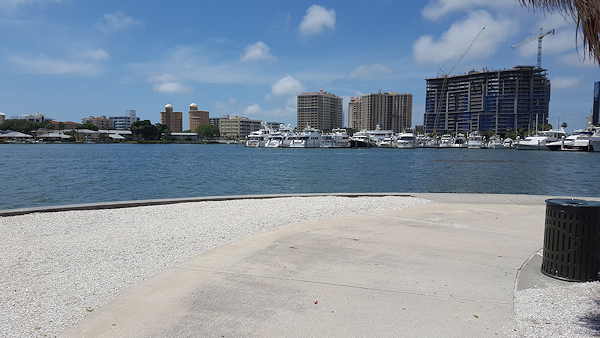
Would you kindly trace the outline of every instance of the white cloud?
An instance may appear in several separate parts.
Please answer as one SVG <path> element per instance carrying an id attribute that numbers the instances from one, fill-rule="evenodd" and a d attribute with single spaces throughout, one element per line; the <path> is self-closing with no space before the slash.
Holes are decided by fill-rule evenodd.
<path id="1" fill-rule="evenodd" d="M 182 84 L 178 77 L 172 74 L 166 73 L 160 75 L 155 75 L 151 76 L 148 80 L 150 82 L 155 82 L 152 89 L 156 92 L 171 94 L 175 93 L 180 94 L 186 94 L 191 92 L 191 88 Z"/>
<path id="2" fill-rule="evenodd" d="M 448 60 L 455 56 L 457 63 L 459 58 L 465 52 L 469 42 L 473 39 L 484 26 L 486 28 L 462 60 L 474 59 L 489 56 L 496 52 L 502 42 L 504 42 L 518 31 L 518 22 L 508 18 L 501 18 L 495 19 L 489 12 L 482 10 L 477 10 L 469 13 L 468 17 L 461 21 L 455 22 L 447 31 L 443 33 L 438 41 L 434 41 L 432 36 L 422 36 L 413 44 L 413 58 L 418 63 L 425 64 L 429 63 L 438 64 Z M 462 50 L 458 49 L 462 46 Z"/>
<path id="3" fill-rule="evenodd" d="M 352 79 L 374 79 L 388 76 L 392 75 L 393 72 L 391 68 L 376 63 L 370 66 L 362 65 L 357 67 L 350 73 L 349 78 Z"/>
<path id="4" fill-rule="evenodd" d="M 0 9 L 7 10 L 13 10 L 20 6 L 36 4 L 52 3 L 59 4 L 65 3 L 69 3 L 72 1 L 70 0 L 1 0 L 0 3 Z"/>
<path id="5" fill-rule="evenodd" d="M 457 11 L 470 11 L 477 8 L 506 9 L 509 10 L 515 10 L 521 7 L 518 1 L 504 1 L 500 0 L 496 1 L 482 0 L 432 0 L 422 11 L 422 16 L 430 20 L 436 20 L 450 12 Z"/>
<path id="6" fill-rule="evenodd" d="M 274 96 L 291 95 L 296 95 L 300 93 L 306 89 L 301 82 L 289 75 L 284 76 L 286 77 L 281 78 L 271 86 L 272 90 L 271 94 L 267 95 L 267 98 L 270 98 Z"/>
<path id="7" fill-rule="evenodd" d="M 551 85 L 553 90 L 556 89 L 562 89 L 566 88 L 577 87 L 581 85 L 583 81 L 583 77 L 573 77 L 565 76 L 567 77 L 562 77 L 552 78 L 551 81 Z"/>
<path id="8" fill-rule="evenodd" d="M 105 50 L 101 49 L 97 49 L 95 50 L 90 50 L 83 52 L 80 56 L 85 59 L 98 60 L 107 59 L 111 57 L 109 55 Z"/>
<path id="9" fill-rule="evenodd" d="M 13 56 L 9 59 L 25 72 L 32 74 L 72 74 L 86 76 L 94 76 L 102 74 L 102 64 L 91 62 L 85 62 L 81 60 L 66 60 L 54 59 L 43 56 L 36 57 L 20 56 Z"/>
<path id="10" fill-rule="evenodd" d="M 574 52 L 560 56 L 558 59 L 559 62 L 565 65 L 582 68 L 580 67 L 593 68 L 598 68 L 598 63 L 594 59 L 590 59 L 588 55 L 583 53 L 586 52 L 581 49 L 580 48 L 579 52 Z M 544 63 L 542 58 L 542 64 Z"/>
<path id="11" fill-rule="evenodd" d="M 270 49 L 263 41 L 259 41 L 252 45 L 247 47 L 244 54 L 240 58 L 240 62 L 245 62 L 261 60 L 275 60 L 277 59 L 270 54 Z"/>
<path id="12" fill-rule="evenodd" d="M 276 118 L 289 117 L 296 116 L 296 109 L 291 107 L 282 108 L 278 108 L 270 110 L 264 110 L 256 103 L 255 103 L 245 108 L 244 115 L 252 118 L 263 117 L 272 118 Z"/>
<path id="13" fill-rule="evenodd" d="M 253 104 L 253 105 L 246 107 L 245 112 L 243 112 L 247 115 L 256 115 L 262 112 L 262 110 L 258 104 L 256 103 Z"/>
<path id="14" fill-rule="evenodd" d="M 302 21 L 299 27 L 300 35 L 303 36 L 308 36 L 317 34 L 321 34 L 326 29 L 335 29 L 336 17 L 336 13 L 334 9 L 329 9 L 328 11 L 325 7 L 318 5 L 313 5 L 305 12 L 307 12 Z"/>
<path id="15" fill-rule="evenodd" d="M 104 14 L 102 18 L 96 23 L 95 27 L 99 30 L 106 33 L 111 33 L 123 30 L 129 27 L 143 27 L 143 22 L 126 15 L 123 11 L 118 11 L 114 14 Z"/>

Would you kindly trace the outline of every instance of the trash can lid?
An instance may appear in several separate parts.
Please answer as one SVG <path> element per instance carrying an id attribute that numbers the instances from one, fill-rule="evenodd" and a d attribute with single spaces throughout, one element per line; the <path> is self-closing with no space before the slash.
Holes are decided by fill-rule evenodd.
<path id="1" fill-rule="evenodd" d="M 547 199 L 545 202 L 549 204 L 554 204 L 562 206 L 574 207 L 595 208 L 600 208 L 600 202 L 576 199 Z"/>

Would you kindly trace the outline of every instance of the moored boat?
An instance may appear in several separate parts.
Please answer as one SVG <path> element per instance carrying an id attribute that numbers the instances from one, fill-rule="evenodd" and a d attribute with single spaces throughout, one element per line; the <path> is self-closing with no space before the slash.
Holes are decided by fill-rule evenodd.
<path id="1" fill-rule="evenodd" d="M 549 150 L 549 148 L 545 145 L 552 142 L 558 141 L 561 136 L 566 136 L 566 132 L 563 130 L 550 130 L 546 131 L 540 131 L 535 135 L 531 136 L 527 136 L 524 140 L 517 137 L 517 141 L 513 144 L 516 149 L 523 150 Z"/>
<path id="2" fill-rule="evenodd" d="M 321 147 L 322 136 L 320 131 L 309 126 L 302 131 L 302 132 L 297 134 L 291 139 L 290 148 L 317 148 Z"/>
<path id="3" fill-rule="evenodd" d="M 417 140 L 414 134 L 412 133 L 402 132 L 404 133 L 399 133 L 396 138 L 396 148 L 409 149 L 413 149 L 417 147 Z"/>
<path id="4" fill-rule="evenodd" d="M 477 131 L 475 131 L 470 133 L 467 139 L 467 148 L 470 149 L 481 149 L 483 145 L 483 136 Z"/>
<path id="5" fill-rule="evenodd" d="M 548 143 L 546 145 L 547 148 L 553 151 L 559 151 L 557 150 L 568 151 L 592 151 L 592 147 L 590 141 L 593 134 L 592 130 L 575 130 L 572 134 L 567 137 L 562 136 L 560 140 Z"/>

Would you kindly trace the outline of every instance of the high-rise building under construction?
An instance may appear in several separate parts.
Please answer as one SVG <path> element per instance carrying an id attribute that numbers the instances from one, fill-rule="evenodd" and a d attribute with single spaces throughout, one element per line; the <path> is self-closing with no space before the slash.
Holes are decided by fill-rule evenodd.
<path id="1" fill-rule="evenodd" d="M 424 121 L 426 132 L 439 134 L 449 132 L 486 131 L 490 130 L 500 134 L 506 133 L 508 129 L 516 130 L 520 127 L 526 130 L 536 128 L 536 124 L 548 124 L 548 118 L 550 95 L 550 81 L 547 77 L 546 70 L 532 66 L 517 66 L 512 69 L 492 71 L 472 71 L 466 74 L 447 77 L 440 77 L 427 79 L 426 102 Z"/>

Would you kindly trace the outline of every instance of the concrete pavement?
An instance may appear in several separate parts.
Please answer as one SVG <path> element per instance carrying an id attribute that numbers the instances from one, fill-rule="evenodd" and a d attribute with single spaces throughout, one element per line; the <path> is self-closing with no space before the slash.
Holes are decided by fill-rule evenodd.
<path id="1" fill-rule="evenodd" d="M 183 262 L 139 284 L 89 315 L 64 333 L 60 337 L 303 337 L 316 336 L 339 337 L 473 337 L 510 336 L 516 328 L 513 307 L 514 287 L 524 288 L 551 283 L 564 283 L 542 275 L 534 256 L 543 246 L 545 201 L 549 196 L 454 194 L 410 194 L 435 202 L 403 209 L 280 227 L 260 235 L 236 241 Z"/>

